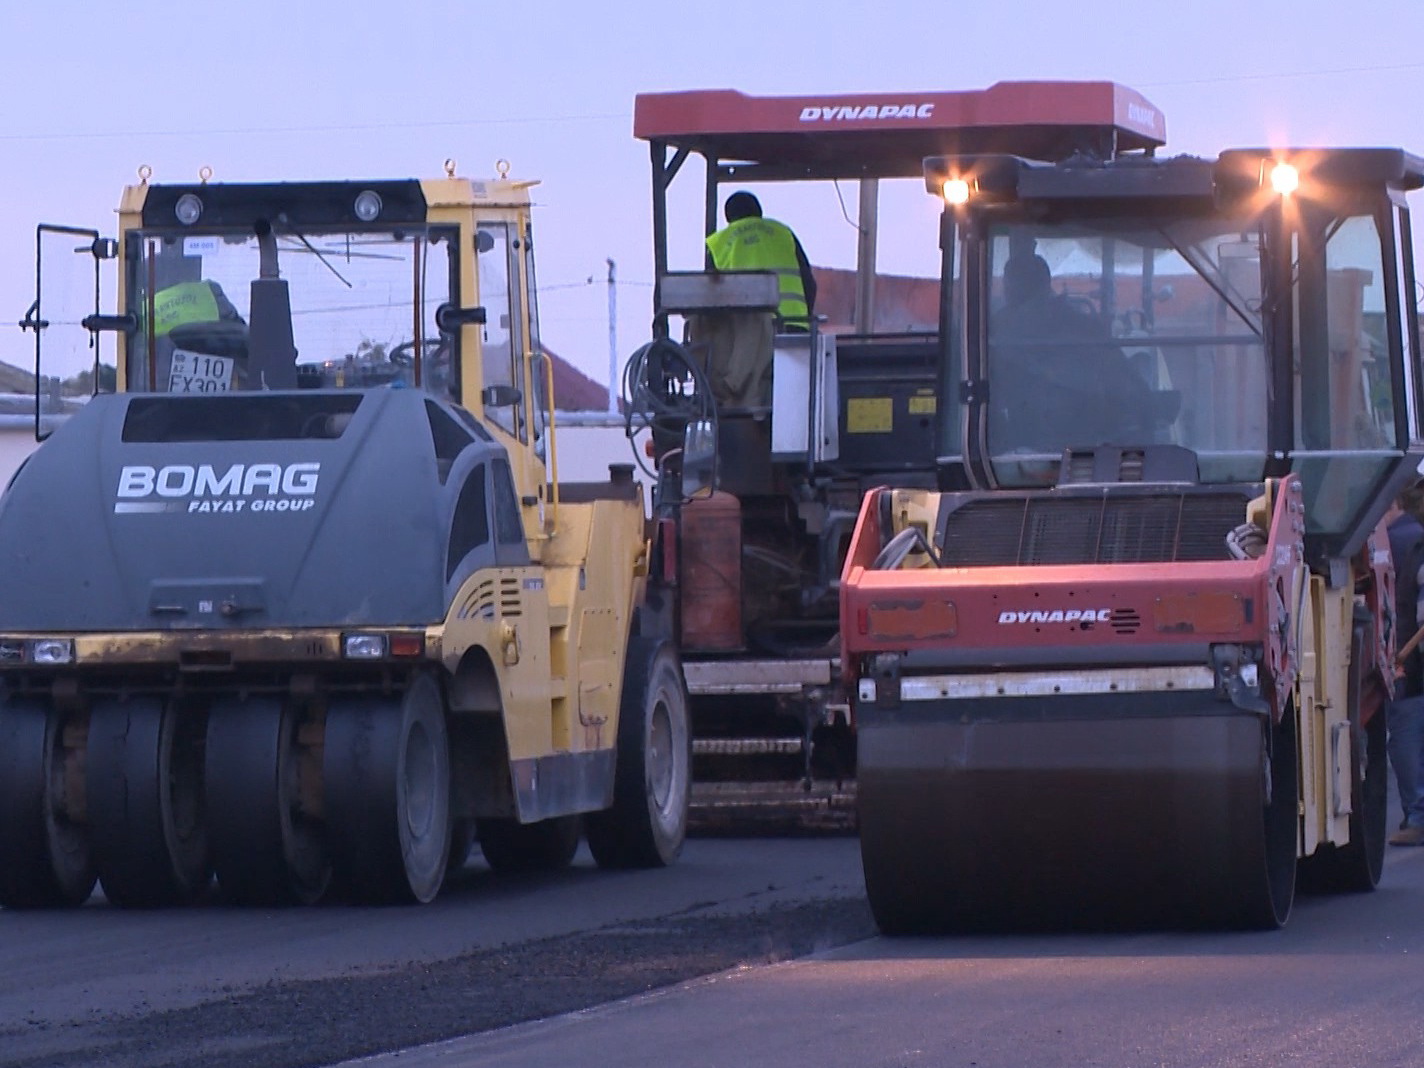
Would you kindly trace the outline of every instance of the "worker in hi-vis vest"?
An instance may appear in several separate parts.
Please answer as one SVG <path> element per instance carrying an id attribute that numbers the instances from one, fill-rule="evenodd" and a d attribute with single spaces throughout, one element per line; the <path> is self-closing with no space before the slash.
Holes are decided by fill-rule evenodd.
<path id="1" fill-rule="evenodd" d="M 220 321 L 221 315 L 217 297 L 213 285 L 205 281 L 179 283 L 160 290 L 154 297 L 154 335 L 160 337 L 169 334 L 174 328 L 189 324 Z"/>
<path id="2" fill-rule="evenodd" d="M 771 270 L 778 274 L 780 302 L 777 311 L 783 329 L 789 331 L 807 331 L 815 302 L 816 285 L 811 266 L 799 241 L 789 227 L 775 220 L 763 217 L 761 205 L 754 195 L 741 190 L 729 196 L 724 207 L 727 226 L 707 237 L 706 244 L 717 270 Z"/>
<path id="3" fill-rule="evenodd" d="M 153 331 L 157 361 L 152 388 L 167 392 L 222 392 L 239 386 L 246 357 L 246 325 L 241 315 L 216 282 L 201 280 L 178 283 L 159 289 L 153 297 Z"/>

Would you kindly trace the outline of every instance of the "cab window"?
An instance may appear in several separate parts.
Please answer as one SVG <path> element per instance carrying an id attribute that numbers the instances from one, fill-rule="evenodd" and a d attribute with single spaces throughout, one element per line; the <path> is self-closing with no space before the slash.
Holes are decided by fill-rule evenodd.
<path id="1" fill-rule="evenodd" d="M 486 394 L 485 415 L 494 423 L 521 440 L 526 440 L 522 375 L 519 375 L 521 342 L 518 332 L 518 319 L 511 279 L 517 277 L 518 262 L 516 250 L 512 246 L 509 226 L 504 223 L 483 223 L 478 227 L 477 240 L 480 301 L 485 310 L 486 320 L 482 328 L 483 378 Z M 513 403 L 488 403 L 499 392 L 504 392 L 506 398 L 513 398 Z"/>

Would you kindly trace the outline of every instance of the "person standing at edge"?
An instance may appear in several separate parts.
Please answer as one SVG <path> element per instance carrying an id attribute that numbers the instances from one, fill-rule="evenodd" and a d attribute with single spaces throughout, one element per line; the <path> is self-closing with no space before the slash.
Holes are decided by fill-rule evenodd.
<path id="1" fill-rule="evenodd" d="M 772 401 L 773 353 L 776 333 L 809 333 L 817 287 L 808 258 L 794 233 L 784 224 L 764 217 L 758 199 L 747 191 L 733 193 L 723 206 L 727 225 L 704 239 L 715 271 L 768 271 L 777 276 L 779 301 L 776 311 L 740 310 L 697 316 L 691 324 L 690 336 L 707 349 L 706 367 L 713 396 L 723 410 L 744 409 L 763 419 Z"/>
<path id="2" fill-rule="evenodd" d="M 707 237 L 706 244 L 717 270 L 771 270 L 778 274 L 780 302 L 776 312 L 784 330 L 807 332 L 814 307 L 817 287 L 809 260 L 793 231 L 783 223 L 764 217 L 758 199 L 750 192 L 741 191 L 731 194 L 724 205 L 725 227 Z"/>
<path id="3" fill-rule="evenodd" d="M 1392 846 L 1424 846 L 1424 655 L 1417 646 L 1400 664 L 1394 696 L 1387 709 L 1388 753 L 1394 768 L 1404 820 L 1388 840 Z M 1420 607 L 1421 590 L 1420 573 L 1424 563 L 1424 526 L 1419 519 L 1424 503 L 1424 482 L 1405 491 L 1388 517 L 1388 535 L 1395 568 L 1396 629 L 1400 648 L 1407 643 L 1424 620 Z"/>

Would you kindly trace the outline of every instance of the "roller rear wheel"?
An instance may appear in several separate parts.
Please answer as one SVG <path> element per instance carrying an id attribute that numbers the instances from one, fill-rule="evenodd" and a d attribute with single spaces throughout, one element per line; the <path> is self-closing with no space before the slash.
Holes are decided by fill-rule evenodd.
<path id="1" fill-rule="evenodd" d="M 614 797 L 611 808 L 585 816 L 585 831 L 590 850 L 599 866 L 615 868 L 657 867 L 670 864 L 680 853 L 687 831 L 691 785 L 691 735 L 686 688 L 676 650 L 670 642 L 634 637 L 630 642 L 625 666 L 618 727 Z"/>
<path id="2" fill-rule="evenodd" d="M 87 759 L 87 795 L 97 869 L 105 894 L 113 903 L 130 907 L 154 907 L 186 903 L 203 891 L 210 881 L 203 784 L 205 719 L 194 710 L 181 708 L 177 701 L 147 695 L 97 701 L 91 712 Z"/>
<path id="3" fill-rule="evenodd" d="M 90 896 L 96 878 L 87 828 L 70 817 L 75 802 L 83 802 L 78 753 L 64 746 L 65 719 L 44 700 L 10 697 L 0 703 L 0 905 L 10 908 L 72 907 L 83 903 Z M 71 791 L 80 793 L 80 798 L 70 797 Z"/>
<path id="4" fill-rule="evenodd" d="M 329 843 L 336 877 L 357 899 L 374 903 L 429 902 L 440 891 L 451 845 L 448 742 L 441 691 L 432 678 L 420 674 L 403 694 L 392 698 L 366 695 L 334 697 L 328 704 L 324 759 L 325 803 Z"/>
<path id="5" fill-rule="evenodd" d="M 224 895 L 234 903 L 248 905 L 311 904 L 324 894 L 331 875 L 321 829 L 304 802 L 316 793 L 319 771 L 312 748 L 301 746 L 302 715 L 293 701 L 266 695 L 246 698 L 226 697 L 216 702 L 208 715 L 206 779 L 213 866 Z"/>

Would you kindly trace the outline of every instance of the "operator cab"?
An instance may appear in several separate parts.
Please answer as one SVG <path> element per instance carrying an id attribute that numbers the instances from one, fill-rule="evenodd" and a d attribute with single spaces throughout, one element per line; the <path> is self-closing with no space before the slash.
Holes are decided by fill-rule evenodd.
<path id="1" fill-rule="evenodd" d="M 269 433 L 336 440 L 356 420 L 372 392 L 394 389 L 419 391 L 426 399 L 432 460 L 444 482 L 456 454 L 473 441 L 493 439 L 506 453 L 531 551 L 557 528 L 558 488 L 548 477 L 555 460 L 549 366 L 538 340 L 528 181 L 509 179 L 505 163 L 494 180 L 462 180 L 449 162 L 443 179 L 315 182 L 159 184 L 143 179 L 123 192 L 117 240 L 101 238 L 96 231 L 44 225 L 37 229 L 37 296 L 23 324 L 36 338 L 35 436 L 40 440 L 99 393 L 145 394 L 146 421 L 186 440 L 240 440 Z M 100 315 L 101 295 L 116 273 L 116 312 Z"/>
<path id="2" fill-rule="evenodd" d="M 33 329 L 49 393 L 71 402 L 104 388 L 136 393 L 209 394 L 259 390 L 348 390 L 378 387 L 413 388 L 473 411 L 522 444 L 546 430 L 545 374 L 526 369 L 525 354 L 539 352 L 534 304 L 532 251 L 527 232 L 527 182 L 415 181 L 153 185 L 143 182 L 124 191 L 119 240 L 104 240 L 92 231 L 46 226 L 39 227 L 39 294 L 23 326 Z M 118 259 L 117 315 L 98 315 L 99 262 Z M 110 362 L 101 356 L 99 340 L 117 334 L 117 352 Z M 93 282 L 85 286 L 87 255 L 92 253 Z"/>
<path id="3" fill-rule="evenodd" d="M 1252 483 L 1293 472 L 1302 478 L 1311 551 L 1335 558 L 1357 552 L 1386 503 L 1416 474 L 1421 457 L 1419 341 L 1406 192 L 1424 183 L 1424 162 L 1396 150 L 1354 149 L 1325 152 L 1234 150 L 1213 161 L 1189 158 L 1041 163 L 1008 156 L 949 156 L 926 160 L 927 187 L 946 197 L 943 317 L 948 323 L 943 395 L 960 399 L 940 412 L 941 480 L 950 485 L 1029 489 L 1075 479 L 1074 457 L 1106 452 L 1130 459 L 1122 479 L 1141 479 L 1140 458 L 1175 456 L 1173 479 L 1211 484 Z"/>

